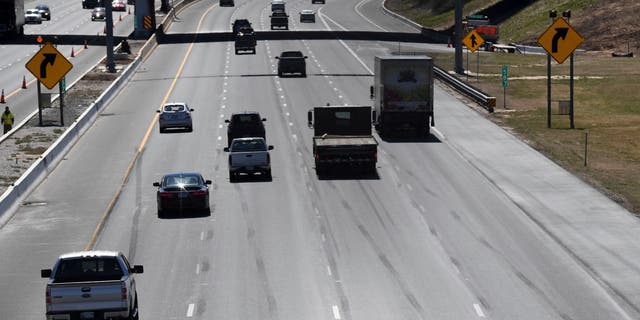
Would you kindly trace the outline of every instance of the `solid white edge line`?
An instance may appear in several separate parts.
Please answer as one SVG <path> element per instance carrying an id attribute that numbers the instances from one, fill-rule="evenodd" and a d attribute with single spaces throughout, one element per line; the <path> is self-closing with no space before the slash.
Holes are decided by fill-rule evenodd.
<path id="1" fill-rule="evenodd" d="M 485 318 L 485 315 L 480 305 L 476 303 L 476 304 L 473 305 L 476 312 L 479 317 L 484 318 Z"/>
<path id="2" fill-rule="evenodd" d="M 341 318 L 339 309 L 337 305 L 333 305 L 332 308 L 333 313 L 334 317 L 336 320 L 340 320 Z"/>
<path id="3" fill-rule="evenodd" d="M 187 312 L 186 317 L 193 317 L 193 316 L 195 309 L 195 304 L 191 303 L 192 304 L 189 304 Z"/>
<path id="4" fill-rule="evenodd" d="M 381 30 L 385 32 L 387 32 L 389 31 L 384 28 L 375 23 L 365 16 L 359 11 L 359 9 L 364 3 L 370 1 L 368 0 L 363 0 L 357 4 L 356 5 L 354 8 L 355 12 L 368 22 Z"/>

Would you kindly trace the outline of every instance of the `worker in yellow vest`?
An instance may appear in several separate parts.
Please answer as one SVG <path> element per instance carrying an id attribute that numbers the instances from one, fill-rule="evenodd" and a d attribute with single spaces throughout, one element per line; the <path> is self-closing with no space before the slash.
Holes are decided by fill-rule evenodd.
<path id="1" fill-rule="evenodd" d="M 1 122 L 3 124 L 4 130 L 4 134 L 5 134 L 11 130 L 14 120 L 14 116 L 13 114 L 10 110 L 8 106 L 5 109 L 4 113 L 2 113 Z"/>

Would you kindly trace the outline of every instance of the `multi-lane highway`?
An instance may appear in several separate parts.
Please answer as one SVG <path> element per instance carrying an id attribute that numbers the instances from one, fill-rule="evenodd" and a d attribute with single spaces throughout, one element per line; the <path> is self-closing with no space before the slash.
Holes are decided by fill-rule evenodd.
<path id="1" fill-rule="evenodd" d="M 133 263 L 146 266 L 138 281 L 141 319 L 588 319 L 638 319 L 639 244 L 635 236 L 640 224 L 622 209 L 441 89 L 436 89 L 436 134 L 427 142 L 381 142 L 377 179 L 316 179 L 311 152 L 311 131 L 305 122 L 308 108 L 326 104 L 368 104 L 374 54 L 384 54 L 395 45 L 373 42 L 312 41 L 260 41 L 256 55 L 234 56 L 232 42 L 165 45 L 158 46 L 122 91 L 52 173 L 27 199 L 30 205 L 20 207 L 0 230 L 0 319 L 43 319 L 45 280 L 39 278 L 39 269 L 49 267 L 60 253 L 91 248 L 123 251 Z M 266 119 L 267 141 L 276 147 L 272 154 L 273 181 L 228 182 L 224 120 L 233 112 L 256 110 Z M 347 0 L 312 6 L 309 1 L 292 0 L 287 3 L 293 29 L 328 29 L 410 31 L 409 27 L 380 12 L 380 1 Z M 157 219 L 154 183 L 166 172 L 198 171 L 212 181 L 211 216 Z M 169 33 L 226 31 L 235 18 L 249 18 L 257 30 L 268 30 L 269 7 L 266 1 L 239 0 L 235 7 L 219 8 L 216 2 L 203 0 L 186 7 L 171 26 Z M 155 110 L 167 101 L 185 101 L 195 109 L 193 133 L 158 134 Z M 277 78 L 275 57 L 285 50 L 302 50 L 307 56 L 308 78 Z M 318 23 L 300 25 L 296 12 L 306 8 L 319 9 Z"/>

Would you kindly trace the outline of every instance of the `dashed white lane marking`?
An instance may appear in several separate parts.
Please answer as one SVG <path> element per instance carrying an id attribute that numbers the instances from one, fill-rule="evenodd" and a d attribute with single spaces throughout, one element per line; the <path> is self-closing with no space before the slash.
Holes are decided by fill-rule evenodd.
<path id="1" fill-rule="evenodd" d="M 409 191 L 413 191 L 413 187 L 409 184 L 406 185 L 406 186 Z"/>
<path id="2" fill-rule="evenodd" d="M 200 272 L 200 264 L 198 263 L 196 267 L 196 274 L 198 275 Z"/>
<path id="3" fill-rule="evenodd" d="M 222 129 L 223 127 L 222 123 L 221 125 L 220 123 L 219 128 Z"/>
<path id="4" fill-rule="evenodd" d="M 485 315 L 480 305 L 478 304 L 473 304 L 474 308 L 477 314 L 480 318 L 485 318 Z"/>
<path id="5" fill-rule="evenodd" d="M 332 272 L 330 266 L 327 266 L 327 272 L 330 277 L 332 276 Z"/>
<path id="6" fill-rule="evenodd" d="M 193 317 L 193 316 L 195 309 L 195 304 L 191 303 L 193 304 L 189 304 L 187 312 L 186 317 Z"/>
<path id="7" fill-rule="evenodd" d="M 337 305 L 333 305 L 332 308 L 333 313 L 334 317 L 336 320 L 340 320 L 341 319 L 340 312 L 340 311 Z"/>
<path id="8" fill-rule="evenodd" d="M 322 239 L 322 242 L 326 242 L 326 238 L 325 234 L 323 234 L 321 235 Z"/>
<path id="9" fill-rule="evenodd" d="M 426 213 L 426 211 L 423 205 L 419 205 L 419 208 L 422 213 Z"/>
<path id="10" fill-rule="evenodd" d="M 203 241 L 204 239 L 205 233 L 203 232 L 205 231 L 201 232 L 200 236 L 200 240 Z"/>
<path id="11" fill-rule="evenodd" d="M 222 140 L 222 136 L 218 136 L 217 139 L 217 140 L 221 141 L 219 140 Z"/>

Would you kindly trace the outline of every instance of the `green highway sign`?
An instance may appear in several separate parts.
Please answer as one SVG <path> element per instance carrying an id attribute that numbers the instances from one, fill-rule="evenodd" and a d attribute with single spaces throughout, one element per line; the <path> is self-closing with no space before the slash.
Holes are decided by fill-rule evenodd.
<path id="1" fill-rule="evenodd" d="M 502 68 L 502 85 L 504 88 L 508 87 L 508 67 L 507 65 L 503 65 Z"/>

